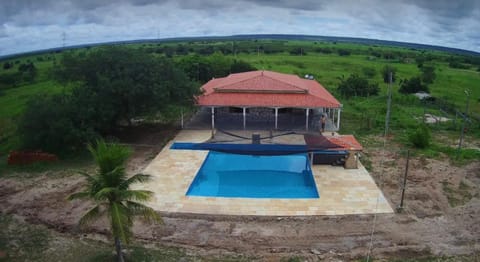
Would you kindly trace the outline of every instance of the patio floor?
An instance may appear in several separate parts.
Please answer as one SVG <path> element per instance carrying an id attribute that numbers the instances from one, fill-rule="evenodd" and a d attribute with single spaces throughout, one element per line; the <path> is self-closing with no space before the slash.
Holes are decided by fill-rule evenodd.
<path id="1" fill-rule="evenodd" d="M 156 210 L 166 212 L 194 213 L 228 215 L 250 215 L 283 216 L 328 215 L 385 213 L 393 213 L 393 210 L 365 168 L 359 163 L 359 169 L 345 169 L 339 166 L 315 165 L 312 168 L 317 189 L 320 195 L 319 199 L 265 199 L 243 198 L 190 197 L 185 195 L 209 151 L 183 150 L 169 150 L 172 142 L 202 142 L 208 140 L 211 134 L 211 130 L 182 130 L 173 140 L 168 143 L 143 172 L 152 176 L 151 182 L 135 184 L 134 188 L 149 190 L 155 193 L 154 198 L 147 204 Z M 292 135 L 292 137 L 281 136 L 282 142 L 300 143 L 298 136 Z"/>

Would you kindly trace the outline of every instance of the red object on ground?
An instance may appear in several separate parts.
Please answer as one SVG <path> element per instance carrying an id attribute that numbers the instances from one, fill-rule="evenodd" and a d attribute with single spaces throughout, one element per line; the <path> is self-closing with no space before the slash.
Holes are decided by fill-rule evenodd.
<path id="1" fill-rule="evenodd" d="M 43 152 L 39 151 L 11 151 L 7 159 L 8 166 L 9 165 L 18 165 L 29 164 L 37 162 L 53 162 L 58 160 L 58 157 L 56 155 Z"/>
<path id="2" fill-rule="evenodd" d="M 201 87 L 204 93 L 197 98 L 197 105 L 204 106 L 246 106 L 269 107 L 288 107 L 311 108 L 339 108 L 341 105 L 324 87 L 314 80 L 303 79 L 295 75 L 286 74 L 269 71 L 252 71 L 241 73 L 231 74 L 226 77 L 211 80 Z"/>

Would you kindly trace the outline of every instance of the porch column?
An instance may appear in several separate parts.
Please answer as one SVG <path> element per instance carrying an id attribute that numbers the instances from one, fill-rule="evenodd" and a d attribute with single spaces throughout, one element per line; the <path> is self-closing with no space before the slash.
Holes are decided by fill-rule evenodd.
<path id="1" fill-rule="evenodd" d="M 306 108 L 306 131 L 308 131 L 309 117 L 309 110 L 310 109 Z"/>
<path id="2" fill-rule="evenodd" d="M 278 127 L 278 108 L 273 109 L 275 110 L 275 128 L 277 131 Z"/>
<path id="3" fill-rule="evenodd" d="M 211 125 L 212 137 L 214 137 L 215 120 L 215 116 L 214 107 L 211 107 Z"/>
<path id="4" fill-rule="evenodd" d="M 332 131 L 336 130 L 335 129 L 335 109 L 330 109 L 331 113 L 330 115 L 331 121 L 333 127 Z"/>
<path id="5" fill-rule="evenodd" d="M 337 122 L 337 130 L 339 130 L 340 126 L 340 120 L 341 108 L 338 108 L 338 112 L 336 113 L 338 113 Z"/>
<path id="6" fill-rule="evenodd" d="M 246 109 L 247 108 L 243 107 L 243 128 L 245 131 L 246 127 Z"/>

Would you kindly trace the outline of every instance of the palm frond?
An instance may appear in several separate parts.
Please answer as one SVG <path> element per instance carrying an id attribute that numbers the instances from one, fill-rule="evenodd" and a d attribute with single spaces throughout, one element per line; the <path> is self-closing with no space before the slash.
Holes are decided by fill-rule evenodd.
<path id="1" fill-rule="evenodd" d="M 149 200 L 153 197 L 154 193 L 152 191 L 144 190 L 123 190 L 119 192 L 119 197 L 123 200 L 131 201 L 129 200 L 131 200 L 144 202 Z"/>
<path id="2" fill-rule="evenodd" d="M 92 197 L 91 193 L 88 191 L 82 191 L 84 192 L 80 192 L 74 193 L 68 196 L 67 199 L 68 200 L 70 201 L 76 199 L 84 199 Z"/>
<path id="3" fill-rule="evenodd" d="M 131 184 L 138 183 L 136 182 L 141 183 L 149 181 L 151 178 L 151 176 L 147 174 L 136 174 L 126 180 L 119 186 L 122 188 L 128 188 Z"/>
<path id="4" fill-rule="evenodd" d="M 146 221 L 150 223 L 162 223 L 163 225 L 163 221 L 161 217 L 155 211 L 155 210 L 149 207 L 139 203 L 131 201 L 126 201 L 126 205 L 127 207 L 134 216 L 140 216 Z"/>
<path id="5" fill-rule="evenodd" d="M 88 181 L 94 181 L 95 179 L 95 177 L 91 175 L 86 172 L 82 171 L 77 171 L 78 174 L 84 176 L 87 180 Z"/>
<path id="6" fill-rule="evenodd" d="M 111 202 L 109 208 L 112 232 L 114 236 L 119 238 L 123 243 L 128 243 L 132 235 L 131 229 L 133 222 L 131 215 L 127 207 L 126 207 L 119 202 Z"/>
<path id="7" fill-rule="evenodd" d="M 103 173 L 99 173 L 98 175 L 104 185 L 110 187 L 120 187 L 127 179 L 127 175 L 124 167 L 119 166 L 108 172 Z"/>
<path id="8" fill-rule="evenodd" d="M 100 173 L 107 173 L 119 166 L 124 166 L 127 160 L 131 154 L 131 149 L 122 145 L 111 143 L 112 144 L 107 143 L 103 140 L 96 140 L 96 147 L 91 144 L 88 145 L 88 149 L 94 158 L 96 163 L 100 169 Z"/>
<path id="9" fill-rule="evenodd" d="M 86 213 L 85 213 L 79 221 L 79 225 L 81 226 L 85 226 L 92 223 L 93 222 L 99 218 L 103 213 L 101 210 L 101 208 L 99 204 L 91 209 Z"/>
<path id="10" fill-rule="evenodd" d="M 106 200 L 110 200 L 119 198 L 119 192 L 118 188 L 114 187 L 105 187 L 96 192 L 96 194 L 92 197 L 96 200 L 99 201 Z"/>

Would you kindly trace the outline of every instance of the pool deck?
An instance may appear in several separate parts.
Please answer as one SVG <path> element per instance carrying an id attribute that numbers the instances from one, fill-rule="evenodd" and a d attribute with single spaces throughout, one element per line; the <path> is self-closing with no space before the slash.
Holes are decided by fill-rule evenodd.
<path id="1" fill-rule="evenodd" d="M 156 210 L 164 212 L 193 213 L 221 215 L 291 216 L 332 215 L 387 213 L 393 213 L 393 210 L 365 168 L 359 163 L 359 169 L 346 169 L 342 167 L 325 165 L 314 165 L 312 169 L 315 181 L 320 198 L 316 199 L 265 199 L 243 198 L 190 197 L 185 194 L 207 155 L 209 151 L 183 150 L 169 150 L 172 142 L 203 142 L 209 139 L 211 134 L 211 130 L 182 130 L 174 139 L 167 144 L 145 169 L 143 173 L 152 175 L 152 179 L 148 182 L 134 185 L 135 189 L 151 190 L 155 193 L 153 199 L 147 204 Z M 299 136 L 285 137 L 279 138 L 282 142 L 300 143 Z"/>

